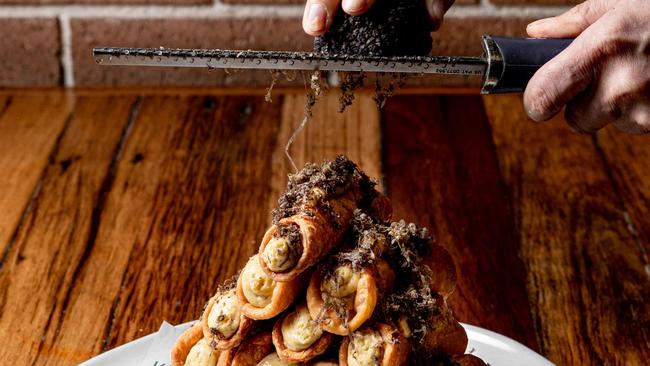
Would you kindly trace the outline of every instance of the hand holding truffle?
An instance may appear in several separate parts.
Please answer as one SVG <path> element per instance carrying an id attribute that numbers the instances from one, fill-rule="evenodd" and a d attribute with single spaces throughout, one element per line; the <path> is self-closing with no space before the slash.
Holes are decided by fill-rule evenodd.
<path id="1" fill-rule="evenodd" d="M 575 131 L 582 133 L 592 133 L 611 123 L 622 131 L 633 133 L 650 133 L 650 26 L 650 3 L 646 0 L 587 0 L 560 16 L 540 20 L 529 25 L 527 30 L 530 37 L 555 38 L 570 38 L 577 37 L 569 47 L 537 71 L 528 84 L 524 97 L 524 102 L 527 113 L 534 121 L 545 121 L 558 114 L 565 105 L 565 119 Z"/>
<path id="2" fill-rule="evenodd" d="M 366 12 L 377 0 L 312 0 L 307 0 L 303 18 L 303 28 L 306 33 L 313 36 L 317 36 L 326 32 L 330 26 L 339 7 L 340 6 L 344 12 L 352 16 L 357 16 Z M 453 4 L 455 0 L 419 0 L 426 3 L 426 7 L 432 20 L 434 30 L 438 29 L 446 12 Z M 379 1 L 394 1 L 392 0 L 378 0 Z"/>

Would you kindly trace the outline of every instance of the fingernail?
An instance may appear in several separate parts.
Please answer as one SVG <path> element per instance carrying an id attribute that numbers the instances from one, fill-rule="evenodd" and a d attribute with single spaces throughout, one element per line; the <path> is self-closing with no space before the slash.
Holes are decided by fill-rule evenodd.
<path id="1" fill-rule="evenodd" d="M 315 3 L 310 6 L 307 19 L 308 19 L 307 26 L 311 32 L 321 32 L 326 29 L 327 17 L 327 10 L 325 6 L 321 3 Z"/>
<path id="2" fill-rule="evenodd" d="M 536 122 L 541 122 L 544 120 L 542 114 L 537 111 L 538 110 L 531 109 L 527 109 L 526 112 L 530 119 Z"/>
<path id="3" fill-rule="evenodd" d="M 349 13 L 354 13 L 359 12 L 364 10 L 366 6 L 366 0 L 343 0 L 343 2 L 342 6 L 345 11 Z"/>
<path id="4" fill-rule="evenodd" d="M 544 26 L 548 24 L 551 20 L 552 19 L 546 18 L 545 19 L 541 19 L 528 24 L 527 29 L 535 28 Z"/>

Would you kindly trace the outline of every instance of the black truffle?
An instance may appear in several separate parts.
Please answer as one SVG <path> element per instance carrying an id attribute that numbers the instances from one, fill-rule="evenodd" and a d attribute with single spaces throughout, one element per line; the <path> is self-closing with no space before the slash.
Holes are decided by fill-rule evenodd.
<path id="1" fill-rule="evenodd" d="M 325 54 L 363 55 L 386 56 L 417 55 L 427 55 L 431 52 L 432 42 L 431 33 L 433 25 L 423 0 L 377 0 L 375 4 L 364 14 L 357 16 L 349 16 L 340 7 L 335 16 L 329 31 L 315 39 L 314 51 Z"/>

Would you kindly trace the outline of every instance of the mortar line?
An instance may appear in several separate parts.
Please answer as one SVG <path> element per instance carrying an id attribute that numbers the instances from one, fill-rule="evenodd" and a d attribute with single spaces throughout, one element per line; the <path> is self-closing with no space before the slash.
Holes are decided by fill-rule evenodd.
<path id="1" fill-rule="evenodd" d="M 69 16 L 66 14 L 60 14 L 58 18 L 60 32 L 61 50 L 60 61 L 63 74 L 64 87 L 74 87 L 75 83 L 74 76 L 74 66 L 72 54 L 72 35 Z"/>
<path id="2" fill-rule="evenodd" d="M 0 6 L 0 18 L 41 17 L 58 17 L 65 14 L 68 18 L 77 17 L 139 18 L 182 18 L 186 17 L 207 18 L 219 18 L 232 17 L 236 18 L 251 17 L 301 17 L 303 12 L 303 5 L 261 5 L 227 4 L 220 2 L 206 5 L 179 6 L 169 5 L 95 5 L 91 6 L 75 5 L 45 5 L 41 6 L 33 5 Z M 457 5 L 452 7 L 447 15 L 452 18 L 493 17 L 497 16 L 508 17 L 543 17 L 555 15 L 570 9 L 570 6 L 520 5 L 509 5 L 505 6 L 492 4 L 485 0 L 473 5 Z"/>

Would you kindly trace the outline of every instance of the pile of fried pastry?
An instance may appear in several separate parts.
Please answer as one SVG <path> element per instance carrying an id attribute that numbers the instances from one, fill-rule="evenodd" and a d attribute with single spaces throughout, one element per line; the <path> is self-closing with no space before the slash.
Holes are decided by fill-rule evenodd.
<path id="1" fill-rule="evenodd" d="M 466 353 L 467 335 L 445 303 L 455 287 L 456 273 L 453 261 L 445 249 L 434 243 L 427 230 L 402 221 L 391 222 L 392 208 L 388 199 L 375 188 L 376 184 L 349 159 L 340 155 L 335 160 L 317 164 L 307 164 L 302 171 L 289 176 L 288 186 L 273 212 L 273 222 L 261 241 L 258 253 L 251 257 L 239 273 L 221 285 L 207 303 L 200 319 L 179 338 L 171 353 L 172 365 L 199 366 L 229 365 L 248 366 L 304 365 L 376 366 L 403 365 L 486 365 L 481 359 Z"/>

